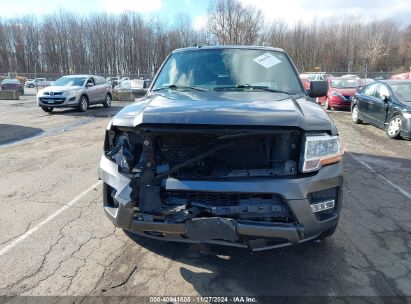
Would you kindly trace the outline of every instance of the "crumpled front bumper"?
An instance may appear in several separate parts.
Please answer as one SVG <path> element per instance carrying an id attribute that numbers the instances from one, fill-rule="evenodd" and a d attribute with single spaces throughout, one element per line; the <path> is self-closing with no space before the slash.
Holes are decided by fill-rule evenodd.
<path id="1" fill-rule="evenodd" d="M 317 173 L 299 178 L 259 179 L 251 179 L 219 181 L 182 181 L 171 178 L 166 179 L 164 185 L 167 190 L 222 192 L 265 193 L 275 193 L 280 195 L 296 219 L 295 223 L 276 223 L 239 220 L 223 217 L 211 217 L 197 218 L 181 223 L 153 221 L 146 221 L 136 216 L 135 206 L 130 201 L 130 180 L 123 175 L 118 173 L 117 165 L 103 155 L 100 162 L 99 176 L 104 182 L 103 196 L 105 213 L 116 226 L 135 233 L 157 239 L 186 242 L 207 243 L 228 245 L 242 247 L 250 247 L 255 250 L 260 250 L 300 243 L 317 237 L 328 229 L 337 225 L 342 201 L 342 164 L 338 163 L 321 168 Z M 312 210 L 308 196 L 310 193 L 331 188 L 338 188 L 338 194 L 336 198 L 335 215 L 321 221 Z M 109 188 L 117 190 L 114 199 L 119 206 L 113 207 L 109 202 Z"/>

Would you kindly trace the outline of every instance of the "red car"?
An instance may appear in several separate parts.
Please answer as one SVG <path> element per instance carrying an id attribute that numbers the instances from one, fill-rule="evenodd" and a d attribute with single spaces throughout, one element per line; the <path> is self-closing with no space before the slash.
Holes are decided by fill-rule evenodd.
<path id="1" fill-rule="evenodd" d="M 317 103 L 324 106 L 326 110 L 333 109 L 343 109 L 350 110 L 351 102 L 352 98 L 356 92 L 359 82 L 356 78 L 352 78 L 333 77 L 328 79 L 329 85 L 327 96 L 317 98 Z"/>
<path id="2" fill-rule="evenodd" d="M 300 78 L 303 84 L 305 90 L 311 89 L 310 88 L 310 81 L 311 83 L 310 79 L 303 77 L 300 76 Z"/>
<path id="3" fill-rule="evenodd" d="M 405 73 L 394 75 L 390 78 L 392 79 L 411 79 L 411 72 L 407 72 L 409 73 Z"/>
<path id="4" fill-rule="evenodd" d="M 19 80 L 15 79 L 4 79 L 1 83 L 1 90 L 12 90 L 19 91 L 20 96 L 21 95 L 24 95 L 24 87 L 20 82 Z"/>

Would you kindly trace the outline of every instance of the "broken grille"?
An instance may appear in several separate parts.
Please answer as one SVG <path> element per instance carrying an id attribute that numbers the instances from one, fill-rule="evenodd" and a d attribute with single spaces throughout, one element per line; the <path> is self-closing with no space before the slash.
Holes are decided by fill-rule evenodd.
<path id="1" fill-rule="evenodd" d="M 224 216 L 244 218 L 268 218 L 271 220 L 280 218 L 285 219 L 292 219 L 291 212 L 278 195 L 274 194 L 244 193 L 212 193 L 204 192 L 182 191 L 169 191 L 163 190 L 161 193 L 162 202 L 168 205 L 185 205 L 203 208 L 205 212 L 214 216 Z"/>
<path id="2" fill-rule="evenodd" d="M 261 193 L 263 194 L 243 193 L 217 193 L 185 191 L 162 191 L 161 195 L 162 201 L 166 203 L 171 205 L 178 204 L 182 204 L 199 203 L 209 205 L 237 205 L 243 203 L 263 203 L 282 204 L 281 198 L 277 195 L 273 194 L 269 194 Z"/>

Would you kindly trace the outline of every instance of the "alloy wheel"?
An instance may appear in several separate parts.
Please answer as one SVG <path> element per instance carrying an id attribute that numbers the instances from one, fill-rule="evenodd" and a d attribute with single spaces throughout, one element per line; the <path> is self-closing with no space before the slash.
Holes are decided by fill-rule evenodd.
<path id="1" fill-rule="evenodd" d="M 353 122 L 357 122 L 358 120 L 358 107 L 356 106 L 355 105 L 352 111 L 352 118 Z"/>
<path id="2" fill-rule="evenodd" d="M 388 131 L 387 131 L 390 136 L 395 136 L 399 133 L 402 123 L 402 121 L 400 117 L 396 117 L 396 118 L 391 120 L 388 127 Z"/>
<path id="3" fill-rule="evenodd" d="M 81 109 L 84 113 L 87 109 L 88 107 L 87 99 L 84 97 L 82 97 L 81 102 Z"/>

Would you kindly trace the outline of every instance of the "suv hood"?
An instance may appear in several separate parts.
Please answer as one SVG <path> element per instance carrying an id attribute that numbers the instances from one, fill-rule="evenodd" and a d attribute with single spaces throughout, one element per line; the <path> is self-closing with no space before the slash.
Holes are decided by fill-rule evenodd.
<path id="1" fill-rule="evenodd" d="M 112 120 L 112 124 L 116 126 L 134 127 L 143 124 L 169 124 L 220 125 L 253 126 L 278 126 L 297 127 L 307 130 L 334 130 L 334 125 L 326 112 L 318 105 L 310 101 L 305 96 L 294 100 L 287 94 L 267 92 L 192 92 L 181 92 L 169 91 L 171 92 L 152 93 L 121 110 Z"/>

